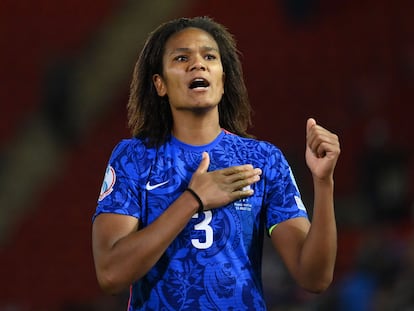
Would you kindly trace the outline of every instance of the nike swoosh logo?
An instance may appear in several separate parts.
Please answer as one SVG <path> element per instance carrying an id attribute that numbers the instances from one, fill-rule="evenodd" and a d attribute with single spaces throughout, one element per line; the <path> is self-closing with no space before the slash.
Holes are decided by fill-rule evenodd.
<path id="1" fill-rule="evenodd" d="M 169 181 L 168 179 L 167 181 L 160 183 L 152 185 L 150 185 L 150 182 L 147 182 L 146 186 L 146 190 L 150 191 L 155 189 L 163 185 L 168 183 Z"/>

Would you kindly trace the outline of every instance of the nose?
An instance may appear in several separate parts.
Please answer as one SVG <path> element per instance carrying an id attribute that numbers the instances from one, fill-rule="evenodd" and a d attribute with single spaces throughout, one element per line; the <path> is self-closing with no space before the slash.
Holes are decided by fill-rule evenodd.
<path id="1" fill-rule="evenodd" d="M 196 57 L 194 61 L 191 65 L 190 69 L 191 71 L 196 70 L 206 70 L 206 66 L 205 66 L 203 58 L 199 57 Z"/>

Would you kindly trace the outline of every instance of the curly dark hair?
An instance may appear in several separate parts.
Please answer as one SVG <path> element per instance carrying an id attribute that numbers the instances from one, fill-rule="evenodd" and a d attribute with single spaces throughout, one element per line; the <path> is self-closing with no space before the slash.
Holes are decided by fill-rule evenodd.
<path id="1" fill-rule="evenodd" d="M 134 137 L 144 139 L 148 146 L 160 146 L 170 137 L 173 121 L 170 105 L 166 103 L 167 97 L 160 97 L 157 93 L 152 78 L 154 74 L 163 74 L 163 55 L 166 42 L 172 35 L 188 27 L 198 28 L 210 34 L 218 44 L 221 60 L 225 74 L 224 93 L 218 106 L 220 127 L 243 137 L 253 137 L 246 132 L 251 124 L 251 108 L 248 97 L 247 89 L 245 84 L 239 55 L 233 35 L 228 32 L 226 28 L 209 17 L 180 18 L 162 24 L 151 33 L 146 41 L 135 66 L 132 79 L 128 104 L 128 124 Z"/>

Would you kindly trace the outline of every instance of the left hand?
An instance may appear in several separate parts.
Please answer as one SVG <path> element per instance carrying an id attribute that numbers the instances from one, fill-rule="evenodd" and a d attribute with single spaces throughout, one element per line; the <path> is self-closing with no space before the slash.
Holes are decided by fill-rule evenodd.
<path id="1" fill-rule="evenodd" d="M 317 124 L 313 118 L 309 118 L 307 121 L 306 134 L 306 151 L 305 155 L 307 164 L 314 178 L 321 180 L 329 180 L 333 178 L 333 174 L 340 152 L 340 147 L 338 137 L 337 135 L 332 133 L 326 129 Z"/>

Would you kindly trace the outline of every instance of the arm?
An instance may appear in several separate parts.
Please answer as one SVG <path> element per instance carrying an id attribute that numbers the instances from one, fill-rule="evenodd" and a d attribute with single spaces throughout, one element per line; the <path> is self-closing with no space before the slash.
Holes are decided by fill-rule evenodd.
<path id="1" fill-rule="evenodd" d="M 181 231 L 185 226 L 192 216 L 197 210 L 198 204 L 189 192 L 184 192 L 159 218 L 147 227 L 138 231 L 139 221 L 135 217 L 115 214 L 100 214 L 93 223 L 92 234 L 93 253 L 98 281 L 101 287 L 107 292 L 113 294 L 118 292 L 129 285 L 134 281 L 142 277 L 159 259 L 169 245 Z"/>
<path id="2" fill-rule="evenodd" d="M 271 238 L 273 244 L 280 254 L 293 277 L 301 287 L 312 292 L 322 292 L 329 286 L 332 281 L 336 257 L 337 245 L 337 236 L 333 194 L 334 190 L 333 173 L 340 151 L 339 144 L 337 136 L 317 125 L 313 119 L 309 119 L 307 125 L 307 137 L 306 162 L 312 173 L 314 185 L 314 206 L 312 224 L 305 218 L 297 218 L 286 221 L 280 224 L 273 230 Z"/>
<path id="3" fill-rule="evenodd" d="M 145 275 L 156 263 L 171 243 L 183 229 L 198 209 L 198 203 L 191 193 L 184 191 L 159 218 L 145 228 L 138 230 L 139 220 L 134 217 L 108 213 L 98 215 L 93 224 L 92 233 L 92 239 L 93 253 L 97 278 L 100 285 L 106 292 L 113 294 L 118 292 L 130 285 L 131 283 Z M 209 164 L 209 156 L 205 153 L 199 167 L 193 175 L 189 185 L 201 198 L 206 209 L 217 208 L 237 199 L 249 196 L 253 194 L 252 190 L 242 191 L 238 189 L 258 181 L 261 171 L 249 165 L 238 166 L 212 172 L 207 172 Z"/>

